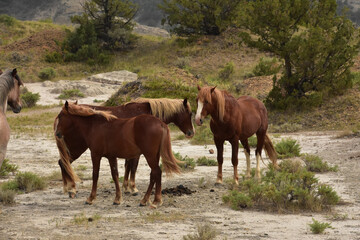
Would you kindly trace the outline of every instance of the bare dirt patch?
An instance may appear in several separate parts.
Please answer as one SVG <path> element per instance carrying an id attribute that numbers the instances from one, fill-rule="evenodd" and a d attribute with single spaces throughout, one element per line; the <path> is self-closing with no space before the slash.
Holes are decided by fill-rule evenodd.
<path id="1" fill-rule="evenodd" d="M 17 195 L 15 205 L 11 206 L 0 205 L 0 239 L 132 239 L 182 239 L 183 235 L 195 233 L 198 225 L 208 223 L 219 232 L 219 239 L 360 239 L 360 189 L 358 189 L 360 172 L 359 164 L 360 156 L 360 138 L 336 138 L 337 132 L 308 132 L 282 135 L 282 137 L 291 137 L 298 140 L 302 148 L 302 152 L 316 154 L 324 158 L 328 163 L 339 165 L 339 172 L 322 174 L 317 175 L 321 181 L 329 184 L 335 188 L 345 203 L 334 208 L 332 212 L 320 213 L 303 212 L 283 214 L 264 212 L 254 209 L 246 209 L 239 211 L 232 210 L 222 203 L 222 197 L 227 191 L 226 186 L 214 187 L 216 177 L 217 167 L 205 167 L 197 166 L 194 171 L 170 178 L 163 177 L 163 189 L 175 188 L 180 185 L 195 192 L 189 195 L 176 196 L 163 194 L 164 205 L 155 210 L 138 205 L 147 187 L 150 169 L 143 158 L 140 161 L 137 177 L 137 186 L 140 192 L 138 196 L 123 195 L 122 205 L 118 206 L 112 205 L 115 192 L 108 163 L 104 158 L 100 171 L 97 200 L 91 206 L 83 205 L 91 190 L 91 173 L 92 169 L 89 151 L 72 165 L 82 173 L 82 182 L 78 184 L 78 195 L 76 199 L 69 199 L 67 195 L 62 193 L 62 181 L 51 181 L 47 190 Z M 57 164 L 58 154 L 54 140 L 40 137 L 13 136 L 10 141 L 7 156 L 13 164 L 18 164 L 20 171 L 32 171 L 44 177 L 60 170 Z M 215 155 L 209 153 L 209 148 L 216 149 L 213 145 L 203 146 L 194 146 L 185 141 L 173 141 L 173 150 L 196 159 L 203 156 L 215 159 Z M 312 222 L 312 218 L 324 222 L 330 222 L 334 229 L 328 229 L 324 235 L 314 235 L 310 232 L 308 224 Z M 225 145 L 224 178 L 232 178 L 231 154 L 230 144 Z M 239 151 L 239 172 L 243 173 L 245 166 L 245 159 L 243 154 Z M 119 159 L 119 173 L 124 173 L 123 160 Z M 252 154 L 252 166 L 255 166 L 254 159 Z"/>

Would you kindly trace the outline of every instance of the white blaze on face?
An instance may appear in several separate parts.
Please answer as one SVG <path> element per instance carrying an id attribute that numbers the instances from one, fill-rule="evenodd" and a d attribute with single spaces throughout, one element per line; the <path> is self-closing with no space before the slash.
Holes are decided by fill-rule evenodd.
<path id="1" fill-rule="evenodd" d="M 57 118 L 56 117 L 54 129 L 54 133 L 56 134 L 57 130 L 58 122 L 59 124 L 59 119 Z"/>
<path id="2" fill-rule="evenodd" d="M 201 117 L 201 113 L 203 108 L 203 104 L 199 99 L 198 101 L 198 106 L 195 118 L 195 121 L 197 125 L 201 125 L 200 121 Z"/>

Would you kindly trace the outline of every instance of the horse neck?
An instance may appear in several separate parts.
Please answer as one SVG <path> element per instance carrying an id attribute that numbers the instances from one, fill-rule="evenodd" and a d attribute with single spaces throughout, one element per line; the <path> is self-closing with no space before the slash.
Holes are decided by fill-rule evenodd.
<path id="1" fill-rule="evenodd" d="M 1 111 L 5 114 L 7 109 L 7 103 L 8 95 L 10 91 L 10 88 L 4 84 L 1 84 L 0 87 L 0 107 Z"/>
<path id="2" fill-rule="evenodd" d="M 217 107 L 212 109 L 212 111 L 208 114 L 210 114 L 212 119 L 217 122 L 222 122 L 227 121 L 227 116 L 232 115 L 233 109 L 234 104 L 237 104 L 237 102 L 235 98 L 226 94 L 224 94 L 224 98 L 225 104 L 224 109 L 223 118 L 221 121 L 219 114 L 218 104 L 218 100 L 215 98 L 212 99 L 212 104 Z"/>

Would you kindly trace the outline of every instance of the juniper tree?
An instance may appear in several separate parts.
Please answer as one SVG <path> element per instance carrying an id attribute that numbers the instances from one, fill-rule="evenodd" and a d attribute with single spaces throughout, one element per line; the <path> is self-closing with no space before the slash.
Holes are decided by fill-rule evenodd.
<path id="1" fill-rule="evenodd" d="M 353 63 L 353 59 L 359 48 L 359 42 L 355 37 L 357 31 L 350 20 L 336 13 L 337 5 L 335 0 L 254 0 L 245 4 L 240 18 L 240 26 L 247 30 L 241 33 L 242 39 L 249 45 L 264 51 L 273 53 L 283 60 L 284 66 L 283 76 L 279 79 L 274 78 L 274 86 L 267 99 L 269 105 L 285 109 L 294 104 L 307 104 L 309 99 L 321 102 L 323 97 L 341 93 L 352 85 L 350 69 Z"/>
<path id="2" fill-rule="evenodd" d="M 82 5 L 84 12 L 81 16 L 76 16 L 72 17 L 72 22 L 77 23 L 81 25 L 85 25 L 89 23 L 93 24 L 96 32 L 98 40 L 102 41 L 106 48 L 122 48 L 128 46 L 133 38 L 131 32 L 134 26 L 133 20 L 136 14 L 138 9 L 137 5 L 128 0 L 88 0 Z"/>
<path id="3" fill-rule="evenodd" d="M 201 35 L 218 35 L 229 27 L 237 16 L 239 4 L 242 0 L 168 0 L 164 0 L 159 6 L 166 16 L 162 21 L 163 26 L 166 22 L 171 28 L 171 32 L 172 32 L 180 36 Z"/>

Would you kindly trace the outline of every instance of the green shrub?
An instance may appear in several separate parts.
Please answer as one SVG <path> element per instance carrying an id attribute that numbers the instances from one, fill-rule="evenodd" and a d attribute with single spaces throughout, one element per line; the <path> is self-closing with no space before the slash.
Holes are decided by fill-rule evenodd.
<path id="1" fill-rule="evenodd" d="M 336 192 L 329 186 L 325 184 L 320 184 L 318 187 L 317 191 L 318 197 L 319 195 L 320 201 L 324 204 L 329 205 L 333 205 L 337 204 L 340 200 L 340 198 Z"/>
<path id="2" fill-rule="evenodd" d="M 234 64 L 231 62 L 230 62 L 226 64 L 223 69 L 220 70 L 219 74 L 219 78 L 224 81 L 226 81 L 230 80 L 230 79 L 234 72 Z"/>
<path id="3" fill-rule="evenodd" d="M 17 181 L 13 180 L 5 182 L 2 184 L 1 185 L 1 189 L 2 191 L 6 191 L 10 190 L 11 191 L 15 191 L 19 190 L 19 187 Z"/>
<path id="4" fill-rule="evenodd" d="M 53 79 L 56 75 L 56 73 L 54 69 L 50 67 L 49 68 L 45 68 L 40 71 L 38 75 L 38 77 L 42 80 L 48 80 Z"/>
<path id="5" fill-rule="evenodd" d="M 216 160 L 210 159 L 204 156 L 199 158 L 198 158 L 196 162 L 198 166 L 216 166 L 218 165 Z"/>
<path id="6" fill-rule="evenodd" d="M 17 20 L 15 18 L 5 14 L 0 14 L 0 23 L 2 23 L 7 26 L 9 26 L 9 27 L 14 25 L 15 24 Z"/>
<path id="7" fill-rule="evenodd" d="M 281 67 L 281 66 L 277 64 L 277 60 L 275 58 L 271 59 L 267 59 L 261 58 L 259 62 L 255 67 L 253 70 L 253 74 L 256 76 L 267 76 L 272 75 L 278 73 Z"/>
<path id="8" fill-rule="evenodd" d="M 4 204 L 11 204 L 15 203 L 15 198 L 16 192 L 12 190 L 0 190 L 0 202 L 2 202 Z"/>
<path id="9" fill-rule="evenodd" d="M 194 170 L 196 164 L 194 159 L 187 156 L 187 154 L 184 158 L 180 153 L 174 153 L 175 158 L 179 160 L 184 162 L 184 164 L 178 164 L 182 170 Z"/>
<path id="10" fill-rule="evenodd" d="M 335 172 L 338 171 L 338 167 L 337 165 L 333 167 L 329 166 L 329 164 L 321 159 L 321 158 L 315 155 L 306 154 L 302 156 L 305 162 L 307 170 L 309 171 L 316 172 L 326 172 L 331 171 Z"/>
<path id="11" fill-rule="evenodd" d="M 40 177 L 33 173 L 29 172 L 21 172 L 16 175 L 15 180 L 9 181 L 1 185 L 2 190 L 5 191 L 5 190 L 22 191 L 29 192 L 37 190 L 41 190 L 45 188 L 47 184 L 45 181 L 45 179 Z"/>
<path id="12" fill-rule="evenodd" d="M 330 224 L 331 223 L 325 223 L 327 222 L 322 223 L 318 221 L 313 218 L 312 219 L 313 223 L 309 224 L 311 231 L 315 234 L 320 234 L 324 232 L 326 228 L 332 228 Z"/>
<path id="13" fill-rule="evenodd" d="M 280 159 L 287 158 L 296 157 L 300 156 L 300 145 L 296 142 L 298 141 L 289 138 L 287 139 L 283 139 L 278 143 L 275 145 L 275 149 L 278 154 L 278 156 Z"/>
<path id="14" fill-rule="evenodd" d="M 47 53 L 45 56 L 45 61 L 49 63 L 62 63 L 63 61 L 63 57 L 61 53 L 57 52 L 50 52 L 52 53 Z"/>
<path id="15" fill-rule="evenodd" d="M 65 99 L 63 100 L 67 99 L 80 98 L 84 97 L 84 94 L 78 89 L 70 89 L 68 90 L 63 90 L 63 91 L 59 96 L 58 98 L 61 99 Z"/>
<path id="16" fill-rule="evenodd" d="M 276 170 L 270 167 L 263 177 L 261 182 L 251 179 L 240 181 L 238 186 L 234 185 L 230 185 L 231 192 L 223 197 L 223 201 L 230 204 L 233 209 L 239 209 L 238 201 L 244 203 L 246 200 L 246 206 L 256 205 L 262 208 L 274 209 L 278 211 L 297 211 L 301 210 L 320 211 L 338 203 L 340 199 L 336 192 L 329 186 L 325 184 L 320 184 L 314 173 L 310 172 L 293 161 L 285 160 L 281 166 L 281 170 Z"/>
<path id="17" fill-rule="evenodd" d="M 183 240 L 211 240 L 216 239 L 216 237 L 218 234 L 216 230 L 216 229 L 209 224 L 204 224 L 206 225 L 199 226 L 197 227 L 197 231 L 199 231 L 195 234 L 189 234 L 185 236 L 183 236 Z"/>
<path id="18" fill-rule="evenodd" d="M 14 164 L 10 164 L 8 159 L 4 159 L 4 160 L 0 169 L 0 176 L 6 176 L 10 174 L 8 173 L 13 173 L 17 172 L 18 168 L 18 166 Z"/>
<path id="19" fill-rule="evenodd" d="M 251 207 L 252 205 L 252 199 L 247 195 L 236 190 L 231 190 L 228 195 L 224 195 L 223 198 L 222 197 L 224 203 L 229 204 L 232 209 L 237 210 L 241 209 L 242 208 Z"/>
<path id="20" fill-rule="evenodd" d="M 26 88 L 25 93 L 21 94 L 21 96 L 22 102 L 24 107 L 32 108 L 33 107 L 37 105 L 35 104 L 39 101 L 40 97 L 40 94 L 38 93 L 34 93 L 27 91 L 27 89 Z"/>
<path id="21" fill-rule="evenodd" d="M 24 191 L 29 192 L 37 190 L 41 190 L 45 188 L 46 187 L 46 183 L 44 179 L 33 173 L 29 172 L 21 172 L 23 173 L 18 173 L 15 178 L 15 180 L 18 184 L 19 189 Z"/>

